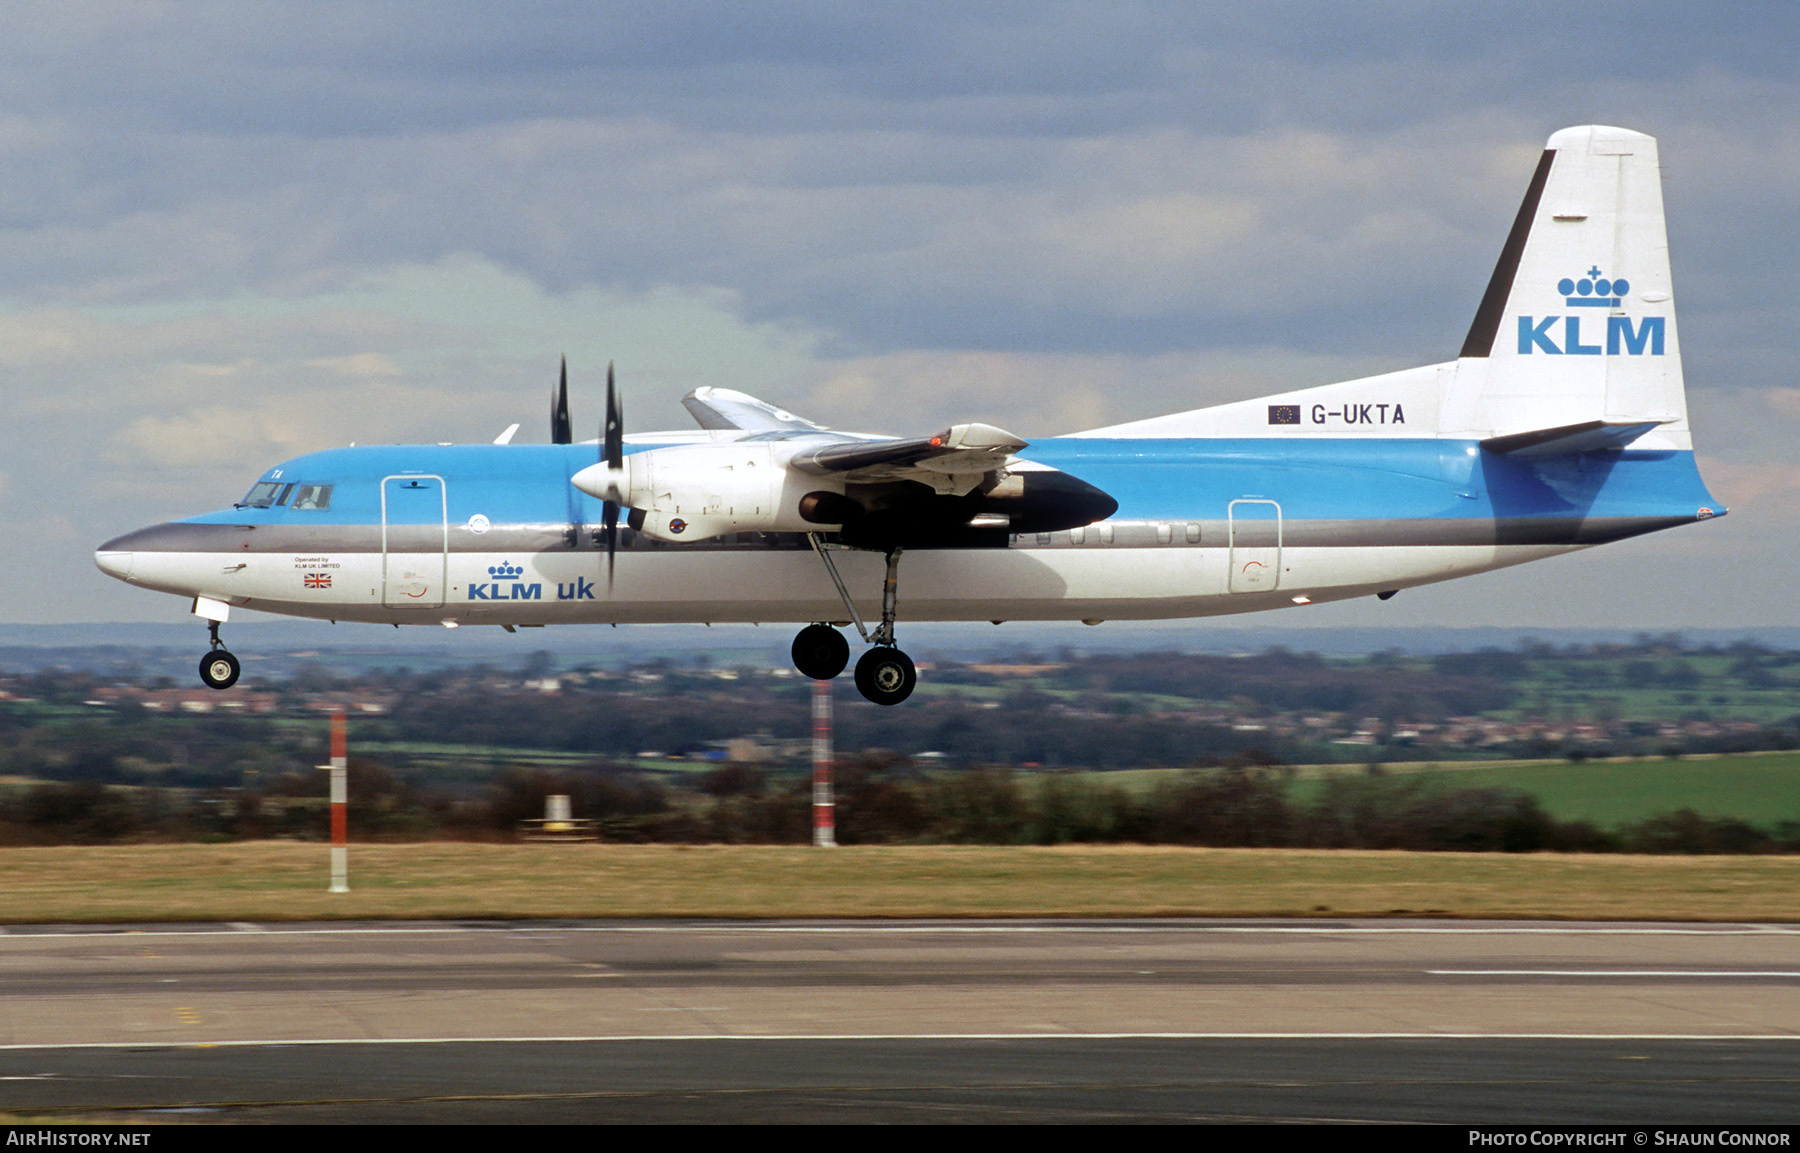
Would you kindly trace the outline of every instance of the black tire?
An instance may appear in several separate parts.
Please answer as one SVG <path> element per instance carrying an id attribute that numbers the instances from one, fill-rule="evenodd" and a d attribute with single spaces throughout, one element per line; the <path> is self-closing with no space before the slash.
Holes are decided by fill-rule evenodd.
<path id="1" fill-rule="evenodd" d="M 858 662 L 854 673 L 856 686 L 865 698 L 876 704 L 886 706 L 896 705 L 909 697 L 917 683 L 916 671 L 910 658 L 898 648 L 879 646 L 868 651 Z"/>
<path id="2" fill-rule="evenodd" d="M 797 670 L 807 677 L 817 680 L 830 680 L 841 674 L 849 660 L 849 645 L 844 636 L 835 629 L 823 624 L 815 624 L 802 629 L 795 638 L 791 651 L 793 662 Z"/>
<path id="3" fill-rule="evenodd" d="M 218 690 L 228 689 L 238 681 L 241 670 L 240 663 L 234 655 L 222 648 L 208 652 L 201 660 L 199 667 L 201 681 L 209 687 Z"/>

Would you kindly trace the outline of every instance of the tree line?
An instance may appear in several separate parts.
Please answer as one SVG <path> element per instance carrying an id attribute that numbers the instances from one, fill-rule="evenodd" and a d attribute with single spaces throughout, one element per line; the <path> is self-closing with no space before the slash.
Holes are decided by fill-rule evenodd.
<path id="1" fill-rule="evenodd" d="M 1531 794 L 1512 789 L 1452 788 L 1432 779 L 1370 772 L 1329 778 L 1311 800 L 1295 801 L 1288 769 L 1259 754 L 1238 755 L 1222 766 L 1172 774 L 1149 789 L 1135 792 L 1090 774 L 1022 774 L 1003 766 L 920 773 L 902 758 L 870 753 L 837 764 L 836 836 L 840 844 L 1005 844 L 1125 843 L 1230 847 L 1340 848 L 1488 852 L 1783 853 L 1800 851 L 1800 824 L 1786 822 L 1774 830 L 1683 810 L 1612 830 L 1552 817 Z M 516 766 L 499 774 L 473 797 L 427 788 L 374 762 L 353 758 L 349 775 L 351 836 L 361 839 L 512 839 L 528 821 L 544 816 L 547 795 L 570 795 L 575 815 L 595 822 L 600 840 L 617 843 L 805 844 L 812 836 L 811 780 L 732 764 L 701 775 L 691 788 L 605 762 L 564 772 Z M 91 781 L 45 784 L 0 793 L 0 844 L 33 844 L 281 837 L 324 840 L 328 815 L 316 773 L 279 775 L 254 788 L 191 791 L 107 786 Z"/>

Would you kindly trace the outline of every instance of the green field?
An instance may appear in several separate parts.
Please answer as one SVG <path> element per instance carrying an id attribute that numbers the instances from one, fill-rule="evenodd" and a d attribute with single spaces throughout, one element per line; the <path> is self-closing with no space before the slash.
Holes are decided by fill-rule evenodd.
<path id="1" fill-rule="evenodd" d="M 1419 775 L 1445 788 L 1508 788 L 1522 790 L 1536 797 L 1548 813 L 1560 820 L 1585 820 L 1609 829 L 1688 808 L 1707 817 L 1732 817 L 1769 830 L 1786 821 L 1800 822 L 1800 752 L 1620 761 L 1471 763 L 1467 765 L 1389 765 L 1384 770 L 1393 775 Z M 1303 772 L 1293 785 L 1292 796 L 1301 803 L 1312 799 L 1325 775 L 1361 773 L 1363 768 L 1334 767 Z"/>
<path id="2" fill-rule="evenodd" d="M 1518 789 L 1535 796 L 1550 815 L 1562 821 L 1585 820 L 1607 830 L 1687 808 L 1706 816 L 1735 818 L 1771 831 L 1784 821 L 1800 822 L 1800 753 L 1783 752 L 1606 761 L 1520 761 L 1388 763 L 1381 772 L 1400 779 L 1420 778 L 1445 789 L 1474 788 Z M 1369 771 L 1361 765 L 1294 765 L 1288 798 L 1297 805 L 1309 805 L 1318 795 L 1326 777 L 1357 777 Z M 1083 774 L 1089 781 L 1123 787 L 1135 794 L 1146 794 L 1159 783 L 1187 770 L 1159 769 Z"/>

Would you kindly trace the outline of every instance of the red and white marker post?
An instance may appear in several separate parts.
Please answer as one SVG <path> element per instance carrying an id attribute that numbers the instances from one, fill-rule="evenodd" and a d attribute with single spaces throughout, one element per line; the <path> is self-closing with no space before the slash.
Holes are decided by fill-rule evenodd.
<path id="1" fill-rule="evenodd" d="M 340 709 L 330 713 L 331 755 L 330 776 L 331 870 L 331 882 L 328 891 L 334 893 L 348 892 L 347 873 L 347 733 L 345 713 Z"/>
<path id="2" fill-rule="evenodd" d="M 813 683 L 813 843 L 815 847 L 835 847 L 835 806 L 832 782 L 832 698 L 831 681 L 816 679 Z"/>

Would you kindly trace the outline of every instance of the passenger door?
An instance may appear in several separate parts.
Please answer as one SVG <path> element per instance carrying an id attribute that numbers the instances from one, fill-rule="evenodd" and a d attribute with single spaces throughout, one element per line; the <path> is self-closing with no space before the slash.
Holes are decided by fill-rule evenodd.
<path id="1" fill-rule="evenodd" d="M 399 475 L 383 478 L 382 491 L 383 604 L 390 607 L 439 608 L 445 604 L 447 585 L 447 493 L 444 478 L 434 475 Z"/>

